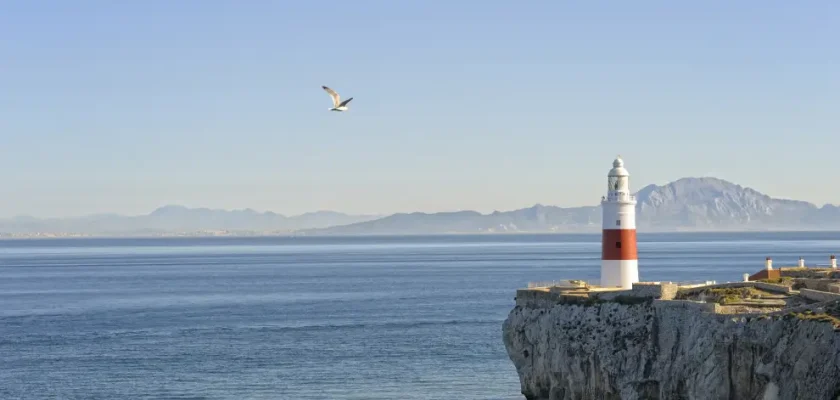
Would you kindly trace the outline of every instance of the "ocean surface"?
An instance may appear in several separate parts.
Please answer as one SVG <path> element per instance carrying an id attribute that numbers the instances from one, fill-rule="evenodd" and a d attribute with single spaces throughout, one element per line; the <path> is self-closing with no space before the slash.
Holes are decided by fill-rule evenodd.
<path id="1" fill-rule="evenodd" d="M 599 235 L 507 235 L 497 236 L 368 237 L 364 238 L 52 239 L 0 241 L 0 399 L 521 399 L 517 374 L 508 359 L 501 338 L 501 324 L 514 303 L 515 290 L 533 281 L 599 277 Z M 762 268 L 764 256 L 773 256 L 775 265 L 793 265 L 801 255 L 809 265 L 827 263 L 829 254 L 840 253 L 840 232 L 805 233 L 639 234 L 640 274 L 643 280 L 698 281 L 704 280 L 735 281 Z"/>

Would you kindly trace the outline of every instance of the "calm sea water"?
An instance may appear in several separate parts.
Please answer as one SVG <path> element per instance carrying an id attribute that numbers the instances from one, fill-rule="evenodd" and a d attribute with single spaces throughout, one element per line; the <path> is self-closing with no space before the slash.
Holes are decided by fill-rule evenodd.
<path id="1" fill-rule="evenodd" d="M 514 291 L 529 281 L 598 277 L 600 249 L 599 235 L 519 235 L 515 236 L 474 236 L 331 238 L 40 240 L 0 241 L 0 399 L 164 399 L 521 399 L 517 377 L 501 342 L 501 324 L 513 304 Z M 640 234 L 640 271 L 643 280 L 739 280 L 742 273 L 761 269 L 765 255 L 773 256 L 777 265 L 794 264 L 800 255 L 809 263 L 826 263 L 830 252 L 840 253 L 840 233 L 755 233 L 751 234 Z"/>

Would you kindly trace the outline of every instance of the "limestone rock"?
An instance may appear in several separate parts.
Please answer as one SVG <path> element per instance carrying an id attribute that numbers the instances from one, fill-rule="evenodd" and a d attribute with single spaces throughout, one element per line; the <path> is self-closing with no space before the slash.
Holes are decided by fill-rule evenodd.
<path id="1" fill-rule="evenodd" d="M 751 317 L 718 315 L 680 306 L 679 302 L 651 302 L 634 305 L 608 302 L 588 305 L 557 304 L 530 307 L 517 304 L 503 324 L 503 338 L 508 353 L 519 375 L 523 395 L 530 400 L 639 400 L 643 399 L 688 400 L 840 399 L 840 333 L 836 333 L 832 324 L 789 317 Z"/>

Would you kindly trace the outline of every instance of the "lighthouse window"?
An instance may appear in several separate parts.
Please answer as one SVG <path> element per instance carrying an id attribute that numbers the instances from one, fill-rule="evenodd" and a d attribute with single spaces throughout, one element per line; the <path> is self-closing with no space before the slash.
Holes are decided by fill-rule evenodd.
<path id="1" fill-rule="evenodd" d="M 620 220 L 616 220 L 616 225 L 619 226 L 621 225 L 621 221 Z"/>
<path id="2" fill-rule="evenodd" d="M 616 248 L 621 248 L 621 242 L 616 242 Z"/>

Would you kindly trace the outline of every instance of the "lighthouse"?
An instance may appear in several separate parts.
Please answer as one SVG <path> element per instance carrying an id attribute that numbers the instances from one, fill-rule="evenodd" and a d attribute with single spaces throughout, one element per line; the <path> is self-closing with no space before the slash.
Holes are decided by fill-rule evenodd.
<path id="1" fill-rule="evenodd" d="M 608 174 L 608 193 L 601 201 L 603 215 L 602 228 L 602 244 L 601 287 L 619 287 L 631 290 L 632 284 L 639 281 L 635 213 L 636 199 L 629 191 L 629 173 L 624 167 L 624 163 L 620 156 L 613 161 L 613 167 Z"/>

